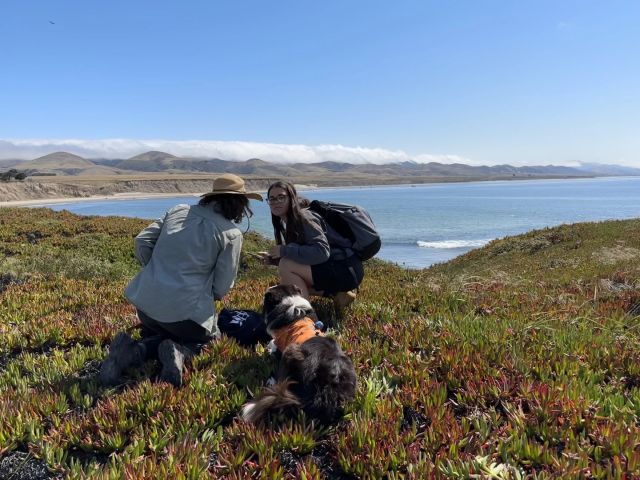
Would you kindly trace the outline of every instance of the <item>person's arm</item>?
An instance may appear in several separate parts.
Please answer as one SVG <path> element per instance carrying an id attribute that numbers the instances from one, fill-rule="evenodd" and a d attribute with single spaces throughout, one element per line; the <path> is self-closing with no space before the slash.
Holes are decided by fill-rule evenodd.
<path id="1" fill-rule="evenodd" d="M 134 254 L 136 258 L 142 266 L 146 266 L 150 260 L 154 248 L 163 226 L 166 213 L 164 217 L 158 219 L 143 230 L 136 237 L 134 243 Z"/>
<path id="2" fill-rule="evenodd" d="M 234 283 L 238 270 L 243 239 L 242 234 L 238 232 L 237 236 L 231 238 L 225 243 L 221 243 L 225 246 L 218 256 L 214 270 L 214 275 L 213 279 L 212 292 L 215 300 L 220 300 L 230 290 Z"/>
<path id="3" fill-rule="evenodd" d="M 305 216 L 305 220 L 303 223 L 304 228 L 305 244 L 290 243 L 286 245 L 281 245 L 280 252 L 281 257 L 290 259 L 298 263 L 308 265 L 314 265 L 322 263 L 328 260 L 330 255 L 330 247 L 325 232 L 321 223 L 314 215 L 310 214 Z"/>

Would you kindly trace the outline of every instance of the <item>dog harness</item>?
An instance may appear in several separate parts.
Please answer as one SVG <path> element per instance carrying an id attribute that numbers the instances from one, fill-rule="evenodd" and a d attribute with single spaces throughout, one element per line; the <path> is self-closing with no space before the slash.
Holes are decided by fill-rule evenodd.
<path id="1" fill-rule="evenodd" d="M 324 336 L 324 333 L 317 327 L 315 322 L 310 317 L 305 317 L 293 323 L 280 328 L 276 330 L 272 333 L 274 343 L 281 352 L 284 352 L 285 348 L 292 343 L 301 344 L 310 339 L 316 336 Z"/>

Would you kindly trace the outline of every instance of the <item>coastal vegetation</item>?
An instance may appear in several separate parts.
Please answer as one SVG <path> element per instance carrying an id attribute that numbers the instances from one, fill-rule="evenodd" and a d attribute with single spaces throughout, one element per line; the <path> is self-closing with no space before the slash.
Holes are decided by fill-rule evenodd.
<path id="1" fill-rule="evenodd" d="M 640 468 L 640 219 L 566 225 L 500 239 L 449 262 L 423 270 L 408 270 L 377 260 L 367 262 L 365 279 L 353 306 L 338 318 L 327 299 L 312 302 L 355 363 L 359 379 L 357 397 L 336 425 L 321 428 L 306 418 L 278 419 L 258 426 L 243 424 L 237 417 L 241 405 L 263 386 L 275 364 L 262 345 L 246 349 L 227 337 L 209 345 L 187 370 L 183 389 L 157 382 L 157 367 L 151 363 L 128 373 L 127 382 L 116 388 L 101 388 L 96 375 L 113 335 L 126 327 L 135 333 L 135 312 L 123 297 L 124 286 L 139 268 L 133 256 L 133 238 L 148 221 L 116 217 L 81 217 L 62 210 L 0 208 L 0 475 L 29 478 L 18 469 L 25 468 L 42 478 L 61 474 L 73 478 L 304 478 L 410 478 L 632 478 Z M 247 254 L 266 248 L 268 240 L 249 233 L 244 244 L 239 280 L 219 307 L 259 309 L 265 289 L 276 281 L 275 273 Z"/>
<path id="2" fill-rule="evenodd" d="M 0 172 L 0 182 L 8 182 L 14 180 L 18 181 L 22 181 L 27 178 L 27 174 L 16 169 L 10 169 L 4 172 Z"/>

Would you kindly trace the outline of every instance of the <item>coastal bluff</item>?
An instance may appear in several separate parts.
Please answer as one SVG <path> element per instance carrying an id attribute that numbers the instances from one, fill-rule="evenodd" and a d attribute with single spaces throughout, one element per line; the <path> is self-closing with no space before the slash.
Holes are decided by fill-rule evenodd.
<path id="1" fill-rule="evenodd" d="M 0 183 L 0 202 L 8 202 L 62 198 L 81 198 L 111 196 L 119 194 L 160 194 L 165 195 L 200 194 L 211 190 L 212 178 L 204 178 L 202 179 L 143 179 L 110 181 L 78 182 L 29 181 Z M 247 189 L 252 190 L 259 190 L 264 189 L 268 186 L 269 180 L 254 180 L 247 180 Z"/>

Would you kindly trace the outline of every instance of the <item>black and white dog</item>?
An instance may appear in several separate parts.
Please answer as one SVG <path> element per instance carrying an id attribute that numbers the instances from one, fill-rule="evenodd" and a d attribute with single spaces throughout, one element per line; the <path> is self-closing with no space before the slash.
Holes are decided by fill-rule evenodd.
<path id="1" fill-rule="evenodd" d="M 348 358 L 334 339 L 325 336 L 316 325 L 317 317 L 309 302 L 301 296 L 300 288 L 292 285 L 278 285 L 267 290 L 264 298 L 263 313 L 267 329 L 282 356 L 277 369 L 275 385 L 265 388 L 263 392 L 243 407 L 242 418 L 248 422 L 258 422 L 272 412 L 293 412 L 301 408 L 307 415 L 324 423 L 330 423 L 338 419 L 342 414 L 344 404 L 354 398 L 356 389 L 356 374 L 352 361 Z"/>

